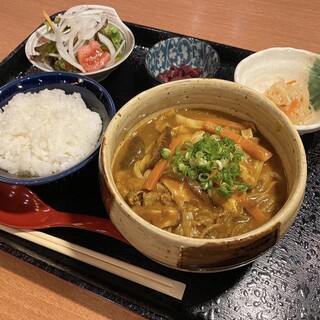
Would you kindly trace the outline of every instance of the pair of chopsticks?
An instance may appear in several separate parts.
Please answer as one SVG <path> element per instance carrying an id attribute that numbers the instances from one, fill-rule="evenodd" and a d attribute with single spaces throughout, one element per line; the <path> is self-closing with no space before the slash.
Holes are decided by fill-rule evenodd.
<path id="1" fill-rule="evenodd" d="M 47 248 L 55 251 L 98 268 L 139 284 L 157 291 L 180 300 L 182 299 L 186 286 L 185 284 L 160 275 L 150 271 L 102 254 L 67 241 L 47 234 L 42 232 L 36 231 L 16 229 L 0 225 L 0 229 L 6 232 L 21 238 L 43 246 Z"/>

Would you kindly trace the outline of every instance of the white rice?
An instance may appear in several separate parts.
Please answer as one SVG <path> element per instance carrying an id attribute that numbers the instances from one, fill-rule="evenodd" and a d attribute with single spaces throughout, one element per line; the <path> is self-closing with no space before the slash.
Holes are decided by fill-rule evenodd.
<path id="1" fill-rule="evenodd" d="M 67 94 L 61 89 L 50 90 L 46 89 L 36 93 L 19 93 L 12 98 L 0 113 L 0 168 L 14 175 L 31 176 L 47 176 L 68 169 L 88 155 L 94 148 L 100 136 L 102 128 L 102 122 L 99 114 L 88 109 L 79 93 Z"/>

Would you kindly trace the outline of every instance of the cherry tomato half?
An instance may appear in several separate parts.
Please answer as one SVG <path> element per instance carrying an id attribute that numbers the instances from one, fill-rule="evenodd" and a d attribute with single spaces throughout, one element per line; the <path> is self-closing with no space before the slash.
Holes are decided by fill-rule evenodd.
<path id="1" fill-rule="evenodd" d="M 92 39 L 90 39 L 88 44 L 83 46 L 79 48 L 78 53 L 78 58 L 79 62 L 84 69 L 88 72 L 96 71 L 101 69 L 105 67 L 111 57 L 109 53 L 104 51 L 100 48 L 100 44 L 96 41 Z"/>

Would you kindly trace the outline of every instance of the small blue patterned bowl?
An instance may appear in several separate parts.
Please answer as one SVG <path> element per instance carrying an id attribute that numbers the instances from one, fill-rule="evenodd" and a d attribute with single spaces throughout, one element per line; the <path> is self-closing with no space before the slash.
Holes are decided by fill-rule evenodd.
<path id="1" fill-rule="evenodd" d="M 178 67 L 182 65 L 190 66 L 193 68 L 199 68 L 204 72 L 198 77 L 205 78 L 212 78 L 220 67 L 220 59 L 218 53 L 212 46 L 205 42 L 194 38 L 174 37 L 159 42 L 149 49 L 146 55 L 145 62 L 145 67 L 149 75 L 153 80 L 153 82 L 157 84 L 166 82 L 159 79 L 159 75 L 170 69 L 170 67 L 174 66 Z"/>

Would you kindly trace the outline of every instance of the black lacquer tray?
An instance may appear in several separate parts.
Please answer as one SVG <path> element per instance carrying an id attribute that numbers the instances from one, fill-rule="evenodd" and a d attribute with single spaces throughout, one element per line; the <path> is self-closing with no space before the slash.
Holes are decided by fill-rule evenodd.
<path id="1" fill-rule="evenodd" d="M 150 319 L 200 319 L 320 319 L 320 190 L 320 132 L 302 136 L 306 151 L 309 169 L 306 194 L 302 207 L 294 224 L 282 240 L 275 246 L 249 265 L 235 270 L 216 274 L 196 274 L 177 271 L 162 266 L 145 257 L 130 246 L 110 238 L 89 232 L 66 228 L 58 228 L 42 231 L 49 234 L 109 256 L 114 257 L 184 283 L 187 285 L 183 300 L 178 300 L 113 275 L 2 231 L 0 231 L 0 249 L 45 270 L 123 306 Z M 90 214 L 105 217 L 106 215 L 100 196 L 98 182 L 97 156 L 92 162 L 78 173 L 58 182 L 32 188 L 40 197 L 57 210 Z M 169 32 L 126 23 L 135 35 L 136 46 L 130 58 L 101 83 L 110 93 L 118 109 L 131 98 L 140 92 L 152 86 L 144 68 L 143 59 L 147 49 L 159 40 L 178 35 Z M 11 53 L 0 65 L 0 87 L 20 76 L 39 72 L 31 66 L 24 54 L 25 41 Z M 252 52 L 216 43 L 211 43 L 221 57 L 221 67 L 215 77 L 228 80 L 233 80 L 235 65 Z"/>

